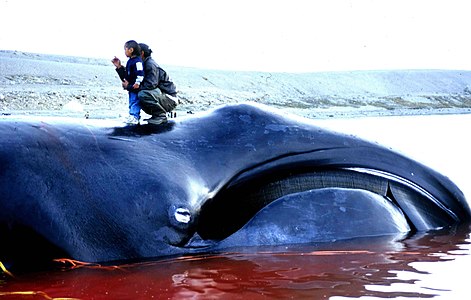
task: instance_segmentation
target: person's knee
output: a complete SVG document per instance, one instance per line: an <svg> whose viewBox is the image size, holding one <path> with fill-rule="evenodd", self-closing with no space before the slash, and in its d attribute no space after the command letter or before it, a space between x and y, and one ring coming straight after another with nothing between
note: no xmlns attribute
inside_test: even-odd
<svg viewBox="0 0 471 300"><path fill-rule="evenodd" d="M150 98L151 100L152 98L148 91L144 90L138 93L138 97L141 102L149 102Z"/></svg>

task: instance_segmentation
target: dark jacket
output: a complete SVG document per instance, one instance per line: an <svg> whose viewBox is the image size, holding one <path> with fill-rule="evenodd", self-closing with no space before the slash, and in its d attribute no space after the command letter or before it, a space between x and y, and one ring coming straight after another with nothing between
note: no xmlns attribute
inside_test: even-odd
<svg viewBox="0 0 471 300"><path fill-rule="evenodd" d="M144 78L140 86L140 90L152 90L158 87L162 93L168 94L174 96L177 94L176 87L167 74L150 56L144 59ZM125 77L126 71L127 70L123 67L115 69L122 81Z"/></svg>
<svg viewBox="0 0 471 300"><path fill-rule="evenodd" d="M160 89L162 93L168 94L174 96L177 94L175 84L171 80L165 70L163 70L150 56L144 59L144 65L145 75L141 87L142 90L151 90L156 88Z"/></svg>
<svg viewBox="0 0 471 300"><path fill-rule="evenodd" d="M129 85L128 84L127 90L133 92L138 92L138 90L133 89L133 85L137 82L141 85L144 77L145 76L143 63L141 58L139 57L131 57L127 62L126 67L121 75L118 71L119 76L123 80L124 79L128 81Z"/></svg>

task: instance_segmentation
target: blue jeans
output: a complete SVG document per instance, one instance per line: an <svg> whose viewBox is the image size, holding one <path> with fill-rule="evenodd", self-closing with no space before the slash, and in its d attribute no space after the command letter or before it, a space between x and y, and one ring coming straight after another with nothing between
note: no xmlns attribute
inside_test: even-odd
<svg viewBox="0 0 471 300"><path fill-rule="evenodd" d="M129 114L135 117L135 118L140 119L140 113L141 107L139 101L138 94L133 92L129 92Z"/></svg>

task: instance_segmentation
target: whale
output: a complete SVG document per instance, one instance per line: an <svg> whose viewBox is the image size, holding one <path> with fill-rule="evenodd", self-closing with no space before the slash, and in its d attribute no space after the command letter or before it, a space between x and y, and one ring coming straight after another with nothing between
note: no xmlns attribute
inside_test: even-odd
<svg viewBox="0 0 471 300"><path fill-rule="evenodd" d="M449 178L410 158L378 144L350 135L321 128L312 120L289 114L271 107L253 103L243 103L222 106L202 113L175 118L162 125L143 124L135 126L122 126L115 120L95 120L56 116L29 116L13 115L0 117L0 262L9 267L26 268L60 258L67 258L89 262L106 262L151 259L255 246L324 243L361 237L382 236L401 236L454 226L471 221L470 208L462 192Z"/></svg>

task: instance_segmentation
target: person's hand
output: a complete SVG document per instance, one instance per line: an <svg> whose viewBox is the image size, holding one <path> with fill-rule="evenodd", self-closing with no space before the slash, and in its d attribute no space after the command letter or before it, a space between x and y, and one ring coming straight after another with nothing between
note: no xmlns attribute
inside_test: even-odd
<svg viewBox="0 0 471 300"><path fill-rule="evenodd" d="M122 66L121 63L120 59L115 56L111 61L116 68L120 68Z"/></svg>
<svg viewBox="0 0 471 300"><path fill-rule="evenodd" d="M124 80L122 83L122 87L125 89L127 89L128 85L129 84L127 80Z"/></svg>
<svg viewBox="0 0 471 300"><path fill-rule="evenodd" d="M133 86L133 89L139 89L140 85L139 83L135 83Z"/></svg>

